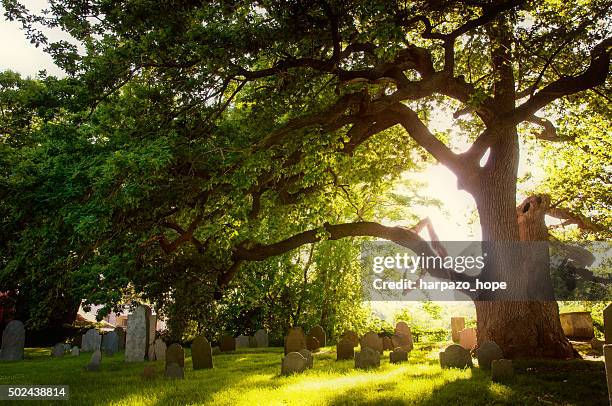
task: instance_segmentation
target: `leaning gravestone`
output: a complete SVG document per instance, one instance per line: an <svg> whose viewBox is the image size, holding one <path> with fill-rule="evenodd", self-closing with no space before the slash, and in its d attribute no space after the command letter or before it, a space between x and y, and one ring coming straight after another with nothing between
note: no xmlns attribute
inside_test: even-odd
<svg viewBox="0 0 612 406"><path fill-rule="evenodd" d="M76 356L78 357L80 355L80 351L79 347L75 346L74 346L71 351L71 356L75 357Z"/></svg>
<svg viewBox="0 0 612 406"><path fill-rule="evenodd" d="M191 347L192 361L194 370L201 369L206 369L213 368L212 349L210 344L204 336L200 335L193 340Z"/></svg>
<svg viewBox="0 0 612 406"><path fill-rule="evenodd" d="M11 320L6 326L3 332L0 353L0 360L5 361L23 360L25 340L25 329L23 323L18 320Z"/></svg>
<svg viewBox="0 0 612 406"><path fill-rule="evenodd" d="M344 337L338 342L337 347L337 361L343 360L354 359L354 346L352 341L348 337Z"/></svg>
<svg viewBox="0 0 612 406"><path fill-rule="evenodd" d="M482 343L476 351L476 355L478 360L479 367L482 369L491 369L491 365L492 361L504 358L503 357L503 353L501 349L495 342L491 341L486 341Z"/></svg>
<svg viewBox="0 0 612 406"><path fill-rule="evenodd" d="M149 325L150 307L141 305L135 308L133 313L128 315L126 344L125 353L125 362L141 362L145 360L148 350Z"/></svg>
<svg viewBox="0 0 612 406"><path fill-rule="evenodd" d="M320 346L319 342L317 338L312 336L308 336L306 339L306 343L307 347L308 350L313 352L319 350Z"/></svg>
<svg viewBox="0 0 612 406"><path fill-rule="evenodd" d="M249 337L244 335L241 335L236 338L236 348L245 348L249 347Z"/></svg>
<svg viewBox="0 0 612 406"><path fill-rule="evenodd" d="M469 351L465 349L459 345L453 344L446 348L445 351L439 353L440 364L442 368L461 368L472 367L472 359Z"/></svg>
<svg viewBox="0 0 612 406"><path fill-rule="evenodd" d="M119 339L117 334L114 330L110 332L103 335L102 340L101 348L104 353L111 356L118 351L119 343Z"/></svg>
<svg viewBox="0 0 612 406"><path fill-rule="evenodd" d="M91 352L100 349L101 343L101 337L96 329L90 329L82 336L81 350L84 352Z"/></svg>
<svg viewBox="0 0 612 406"><path fill-rule="evenodd" d="M356 347L359 343L359 337L357 333L353 331L349 330L343 333L342 338L347 338L353 345L353 347Z"/></svg>
<svg viewBox="0 0 612 406"><path fill-rule="evenodd" d="M299 352L306 360L307 369L308 368L312 368L313 366L313 357L311 352L305 349L301 350Z"/></svg>
<svg viewBox="0 0 612 406"><path fill-rule="evenodd" d="M468 328L460 331L459 334L459 345L468 350L471 350L475 348L477 343L477 338L476 329L472 328Z"/></svg>
<svg viewBox="0 0 612 406"><path fill-rule="evenodd" d="M605 344L612 344L612 303L605 308L603 312L604 326L604 338Z"/></svg>
<svg viewBox="0 0 612 406"><path fill-rule="evenodd" d="M64 355L64 345L63 343L59 343L55 345L52 350L52 356L55 357L63 357Z"/></svg>
<svg viewBox="0 0 612 406"><path fill-rule="evenodd" d="M126 336L125 331L124 329L120 327L116 327L113 331L117 334L118 340L118 351L122 351L125 350L125 346Z"/></svg>
<svg viewBox="0 0 612 406"><path fill-rule="evenodd" d="M255 338L257 343L257 347L268 347L269 343L268 335L267 331L263 329L259 329L255 334Z"/></svg>
<svg viewBox="0 0 612 406"><path fill-rule="evenodd" d="M464 317L451 317L451 331L452 341L457 342L461 341L460 340L460 334L459 336L460 331L464 329L465 327L465 321Z"/></svg>
<svg viewBox="0 0 612 406"><path fill-rule="evenodd" d="M306 342L306 338L301 327L293 327L290 328L286 337L285 338L285 343L284 350L285 354L292 352L298 352L303 349L307 349Z"/></svg>
<svg viewBox="0 0 612 406"><path fill-rule="evenodd" d="M408 361L408 352L402 349L401 347L397 347L389 354L390 358L390 363L394 363L395 364Z"/></svg>
<svg viewBox="0 0 612 406"><path fill-rule="evenodd" d="M155 351L156 360L161 361L165 361L166 351L167 351L167 347L164 341L160 338L159 338L155 340L154 349L155 347L154 353Z"/></svg>
<svg viewBox="0 0 612 406"><path fill-rule="evenodd" d="M493 381L497 382L501 382L510 379L514 374L512 361L507 359L499 359L497 360L493 360L491 364L491 377Z"/></svg>
<svg viewBox="0 0 612 406"><path fill-rule="evenodd" d="M370 348L380 353L383 351L382 340L376 333L370 331L363 336L360 341L360 345L362 350L365 348Z"/></svg>
<svg viewBox="0 0 612 406"><path fill-rule="evenodd" d="M170 345L167 349L166 354L166 366L173 363L178 364L182 369L184 366L184 349L179 343L175 343Z"/></svg>
<svg viewBox="0 0 612 406"><path fill-rule="evenodd" d="M100 366L101 362L101 353L100 349L96 349L92 355L89 364L84 368L88 371L92 371L93 372L99 371Z"/></svg>
<svg viewBox="0 0 612 406"><path fill-rule="evenodd" d="M362 347L360 352L355 353L355 368L364 369L379 367L380 365L380 353L376 350L369 347Z"/></svg>
<svg viewBox="0 0 612 406"><path fill-rule="evenodd" d="M291 352L287 354L282 358L281 375L287 375L295 373L303 372L308 368L308 364L306 359L301 353L297 352Z"/></svg>
<svg viewBox="0 0 612 406"><path fill-rule="evenodd" d="M325 347L326 345L326 334L323 328L319 325L315 325L310 331L308 335L316 338L318 342L320 347Z"/></svg>
<svg viewBox="0 0 612 406"><path fill-rule="evenodd" d="M220 350L223 352L235 351L236 347L236 341L234 337L232 336L226 335L222 337L220 344Z"/></svg>

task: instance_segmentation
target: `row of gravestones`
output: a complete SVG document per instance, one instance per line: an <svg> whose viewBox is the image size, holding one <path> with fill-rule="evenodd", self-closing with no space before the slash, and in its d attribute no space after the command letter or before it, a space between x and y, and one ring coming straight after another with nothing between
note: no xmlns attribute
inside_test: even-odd
<svg viewBox="0 0 612 406"><path fill-rule="evenodd" d="M268 347L269 341L267 330L260 329L252 336L239 335L237 338L230 335L223 335L220 341L219 350L223 352L235 351L238 348L261 348Z"/></svg>
<svg viewBox="0 0 612 406"><path fill-rule="evenodd" d="M483 370L491 371L492 380L500 382L508 379L513 376L513 366L511 360L503 358L503 353L500 347L494 341L484 341L475 352L478 362L479 367ZM438 354L441 368L462 368L473 367L472 357L469 349L467 349L457 344L452 344L443 351Z"/></svg>

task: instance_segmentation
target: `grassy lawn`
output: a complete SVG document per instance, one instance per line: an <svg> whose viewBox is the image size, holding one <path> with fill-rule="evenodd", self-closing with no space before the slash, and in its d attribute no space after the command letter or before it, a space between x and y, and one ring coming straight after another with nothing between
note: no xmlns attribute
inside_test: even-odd
<svg viewBox="0 0 612 406"><path fill-rule="evenodd" d="M83 367L89 362L90 354L59 359L50 359L50 349L28 349L25 362L0 363L0 385L15 384L62 384L70 386L70 402L58 400L57 404L94 405L98 404L133 405L209 404L222 405L293 404L299 405L392 404L445 405L535 404L558 405L608 405L603 361L585 360L564 362L534 361L514 363L517 374L513 381L505 384L493 383L487 373L476 368L464 370L441 370L437 360L440 344L433 348L420 346L411 352L409 362L401 365L388 364L388 352L383 356L380 368L372 371L354 370L352 361L336 362L334 348L329 346L315 355L314 368L300 375L279 377L282 348L248 349L229 354L214 356L215 369L192 371L189 351L187 351L185 379L175 381L163 379L163 362L154 362L160 376L151 382L140 377L145 363L125 364L121 353L111 357L104 357L100 372L84 372Z"/></svg>

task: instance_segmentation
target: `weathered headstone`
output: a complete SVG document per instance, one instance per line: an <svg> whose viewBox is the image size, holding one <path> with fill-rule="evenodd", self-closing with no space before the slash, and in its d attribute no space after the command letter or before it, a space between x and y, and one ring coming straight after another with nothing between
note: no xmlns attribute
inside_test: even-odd
<svg viewBox="0 0 612 406"><path fill-rule="evenodd" d="M316 338L318 342L320 347L325 347L326 345L326 334L323 328L319 325L315 325L310 331L308 335Z"/></svg>
<svg viewBox="0 0 612 406"><path fill-rule="evenodd" d="M144 361L148 354L149 323L151 311L149 307L141 305L135 308L133 313L128 315L126 339L125 358L125 362L140 362Z"/></svg>
<svg viewBox="0 0 612 406"><path fill-rule="evenodd" d="M157 316L155 315L149 314L148 325L147 353L148 360L156 360L155 348L155 344L157 329L156 331L157 323Z"/></svg>
<svg viewBox="0 0 612 406"><path fill-rule="evenodd" d="M481 369L490 369L492 361L503 358L503 353L501 349L495 342L491 341L484 341L479 347L476 351L476 355L478 360L478 364Z"/></svg>
<svg viewBox="0 0 612 406"><path fill-rule="evenodd" d="M96 329L89 329L82 337L81 347L81 351L86 352L91 352L97 350L101 348L101 337L99 333Z"/></svg>
<svg viewBox="0 0 612 406"><path fill-rule="evenodd" d="M610 404L612 404L612 344L606 344L603 346L603 350L604 358L607 383Z"/></svg>
<svg viewBox="0 0 612 406"><path fill-rule="evenodd" d="M146 367L145 365L142 375L143 379L147 380L151 380L155 379L156 375L156 372L155 365L147 365Z"/></svg>
<svg viewBox="0 0 612 406"><path fill-rule="evenodd" d="M512 361L507 359L498 359L492 361L491 366L491 377L493 381L498 382L502 382L507 380L511 378L514 374Z"/></svg>
<svg viewBox="0 0 612 406"><path fill-rule="evenodd" d="M342 338L345 338L349 340L353 345L353 347L356 347L358 344L359 346L359 337L357 333L353 331L349 330L343 333Z"/></svg>
<svg viewBox="0 0 612 406"><path fill-rule="evenodd" d="M174 363L178 364L182 369L184 366L184 350L182 346L178 343L174 343L167 348L165 361L167 366L170 364Z"/></svg>
<svg viewBox="0 0 612 406"><path fill-rule="evenodd" d="M249 337L244 335L239 335L236 339L236 348L245 348L249 347Z"/></svg>
<svg viewBox="0 0 612 406"><path fill-rule="evenodd" d="M306 338L301 327L293 327L290 328L286 337L285 338L285 343L284 350L285 354L292 352L298 352L303 349L307 349L306 342Z"/></svg>
<svg viewBox="0 0 612 406"><path fill-rule="evenodd" d="M307 349L310 351L318 351L320 347L319 342L317 338L312 336L308 336L306 339L306 341Z"/></svg>
<svg viewBox="0 0 612 406"><path fill-rule="evenodd" d="M63 343L59 343L55 345L52 350L52 356L55 357L63 357L64 355L64 345Z"/></svg>
<svg viewBox="0 0 612 406"><path fill-rule="evenodd" d="M603 312L604 326L604 338L605 344L612 344L612 303L605 308Z"/></svg>
<svg viewBox="0 0 612 406"><path fill-rule="evenodd" d="M236 347L236 341L234 337L228 335L224 335L221 340L220 345L220 350L223 352L235 351Z"/></svg>
<svg viewBox="0 0 612 406"><path fill-rule="evenodd" d="M410 328L407 323L401 321L396 324L395 330L395 334L392 339L393 347L394 348L400 347L409 353L413 348L413 341L411 332Z"/></svg>
<svg viewBox="0 0 612 406"><path fill-rule="evenodd" d="M165 361L166 351L167 351L167 347L165 343L161 338L157 338L154 345L155 350L155 354L156 360L161 361Z"/></svg>
<svg viewBox="0 0 612 406"><path fill-rule="evenodd" d="M255 338L257 342L257 347L268 347L269 344L269 340L267 331L263 329L259 329L255 334Z"/></svg>
<svg viewBox="0 0 612 406"><path fill-rule="evenodd" d="M476 329L472 328L468 328L460 331L459 334L459 343L464 349L471 350L475 348L477 343L477 336Z"/></svg>
<svg viewBox="0 0 612 406"><path fill-rule="evenodd" d="M287 354L282 358L281 375L287 375L301 372L305 371L308 367L307 360L303 355L298 352L291 352Z"/></svg>
<svg viewBox="0 0 612 406"><path fill-rule="evenodd" d="M258 346L258 344L256 338L253 336L249 336L249 348L257 348Z"/></svg>
<svg viewBox="0 0 612 406"><path fill-rule="evenodd" d="M393 350L394 348L393 346L393 342L391 338L387 336L382 336L381 338L382 340L383 350Z"/></svg>
<svg viewBox="0 0 612 406"><path fill-rule="evenodd" d="M460 341L460 334L459 336L460 331L465 329L465 318L463 317L451 317L451 333L452 339L455 343Z"/></svg>
<svg viewBox="0 0 612 406"><path fill-rule="evenodd" d="M336 348L337 356L337 360L346 360L354 358L354 344L349 338L345 336L338 343Z"/></svg>
<svg viewBox="0 0 612 406"><path fill-rule="evenodd" d="M397 347L389 354L390 358L390 363L399 363L408 361L408 352L404 350L400 347Z"/></svg>
<svg viewBox="0 0 612 406"><path fill-rule="evenodd" d="M91 372L99 371L100 366L101 362L101 351L100 349L96 349L93 353L89 363L85 368L88 371L93 371Z"/></svg>
<svg viewBox="0 0 612 406"><path fill-rule="evenodd" d="M380 353L383 351L382 340L375 332L369 331L362 337L360 341L360 345L362 350L365 348L370 348Z"/></svg>
<svg viewBox="0 0 612 406"><path fill-rule="evenodd" d="M165 376L166 378L177 379L184 379L184 367L182 367L178 364L173 362L167 364L165 370Z"/></svg>
<svg viewBox="0 0 612 406"><path fill-rule="evenodd" d="M204 336L200 335L201 336L196 337L192 343L191 349L193 368L194 370L199 369L206 369L213 368L212 349L210 344Z"/></svg>
<svg viewBox="0 0 612 406"><path fill-rule="evenodd" d="M114 330L103 335L101 348L104 353L111 356L118 351L119 343L119 339L117 334Z"/></svg>
<svg viewBox="0 0 612 406"><path fill-rule="evenodd" d="M443 351L439 353L440 360L440 364L442 368L464 368L473 366L471 357L470 352L459 345L455 344L452 344Z"/></svg>
<svg viewBox="0 0 612 406"><path fill-rule="evenodd" d="M124 329L120 327L116 327L113 331L117 334L118 340L118 351L124 351L125 349L126 334Z"/></svg>
<svg viewBox="0 0 612 406"><path fill-rule="evenodd" d="M380 352L370 347L363 347L362 345L361 351L355 353L355 368L364 369L379 367L380 365Z"/></svg>
<svg viewBox="0 0 612 406"><path fill-rule="evenodd" d="M78 356L80 355L80 351L79 347L75 346L71 349L71 356Z"/></svg>
<svg viewBox="0 0 612 406"><path fill-rule="evenodd" d="M221 354L221 350L219 346L215 346L213 347L212 348L212 355L217 355Z"/></svg>
<svg viewBox="0 0 612 406"><path fill-rule="evenodd" d="M66 343L63 343L64 349L64 353L68 352L72 349L71 348L70 344Z"/></svg>
<svg viewBox="0 0 612 406"><path fill-rule="evenodd" d="M594 328L592 318L590 312L570 312L560 314L560 319L562 328L565 335L569 338L583 340L589 340L594 337Z"/></svg>
<svg viewBox="0 0 612 406"><path fill-rule="evenodd" d="M410 335L411 333L410 327L409 327L407 323L403 321L400 321L396 323L395 330L395 334L398 335Z"/></svg>
<svg viewBox="0 0 612 406"><path fill-rule="evenodd" d="M303 349L298 352L306 359L307 368L312 368L313 366L313 358L312 354L309 350L305 349Z"/></svg>

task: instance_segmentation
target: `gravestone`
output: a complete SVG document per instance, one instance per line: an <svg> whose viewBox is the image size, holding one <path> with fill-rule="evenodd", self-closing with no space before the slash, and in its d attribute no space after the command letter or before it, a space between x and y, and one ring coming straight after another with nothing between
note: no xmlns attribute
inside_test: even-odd
<svg viewBox="0 0 612 406"><path fill-rule="evenodd" d="M362 350L365 348L370 348L380 353L383 351L382 340L376 333L370 331L363 336L360 341L360 345Z"/></svg>
<svg viewBox="0 0 612 406"><path fill-rule="evenodd" d="M315 325L310 331L308 335L316 338L319 344L319 347L323 347L326 346L326 334L323 328L319 325Z"/></svg>
<svg viewBox="0 0 612 406"><path fill-rule="evenodd" d="M63 344L64 348L64 353L68 352L72 349L71 348L70 344L66 343Z"/></svg>
<svg viewBox="0 0 612 406"><path fill-rule="evenodd" d="M236 347L236 341L234 337L232 336L226 335L222 337L220 344L220 350L223 352L235 351Z"/></svg>
<svg viewBox="0 0 612 406"><path fill-rule="evenodd" d="M612 344L612 303L605 308L603 312L604 326L604 338L605 344Z"/></svg>
<svg viewBox="0 0 612 406"><path fill-rule="evenodd" d="M94 372L99 371L100 366L101 362L101 351L100 349L96 349L93 353L89 363L85 368L88 371L90 371Z"/></svg>
<svg viewBox="0 0 612 406"><path fill-rule="evenodd" d="M336 348L337 356L337 360L346 360L354 358L354 344L349 338L345 336L338 343Z"/></svg>
<svg viewBox="0 0 612 406"><path fill-rule="evenodd" d="M115 331L111 331L111 332L104 334L102 338L102 343L101 348L104 353L111 356L118 351L119 341L118 335Z"/></svg>
<svg viewBox="0 0 612 406"><path fill-rule="evenodd" d="M390 363L394 363L395 364L408 361L408 352L404 350L400 347L397 347L389 354L390 358Z"/></svg>
<svg viewBox="0 0 612 406"><path fill-rule="evenodd" d="M157 323L157 316L155 315L149 314L148 330L147 351L147 356L149 360L156 360L155 348L155 344L157 329L156 331Z"/></svg>
<svg viewBox="0 0 612 406"><path fill-rule="evenodd" d="M165 361L166 351L167 351L167 347L165 343L161 338L157 338L154 345L155 351L154 349L156 360L163 361Z"/></svg>
<svg viewBox="0 0 612 406"><path fill-rule="evenodd" d="M285 343L284 350L285 354L292 352L298 352L303 349L307 349L306 342L306 338L301 327L293 327L290 328L286 337L285 338Z"/></svg>
<svg viewBox="0 0 612 406"><path fill-rule="evenodd" d="M320 347L320 346L319 342L317 338L312 336L308 336L306 339L306 345L308 350L311 351L318 351Z"/></svg>
<svg viewBox="0 0 612 406"><path fill-rule="evenodd" d="M313 357L311 352L306 349L304 349L299 351L299 352L306 360L307 369L308 368L312 368L313 366Z"/></svg>
<svg viewBox="0 0 612 406"><path fill-rule="evenodd" d="M64 345L63 343L59 343L55 345L52 350L52 356L55 357L63 357L64 355Z"/></svg>
<svg viewBox="0 0 612 406"><path fill-rule="evenodd" d="M394 348L393 346L393 342L391 338L387 336L382 336L381 338L382 340L383 350L393 350Z"/></svg>
<svg viewBox="0 0 612 406"><path fill-rule="evenodd" d="M604 358L605 364L605 368L607 383L609 398L610 404L612 404L612 344L604 344L603 349Z"/></svg>
<svg viewBox="0 0 612 406"><path fill-rule="evenodd" d="M263 329L259 329L255 334L255 338L257 343L257 347L268 347L269 343L269 340L267 331Z"/></svg>
<svg viewBox="0 0 612 406"><path fill-rule="evenodd" d="M452 341L457 342L461 341L460 340L460 331L464 330L465 328L465 321L464 317L451 317L451 331Z"/></svg>
<svg viewBox="0 0 612 406"><path fill-rule="evenodd" d="M213 347L212 348L212 355L217 355L221 354L221 350L219 346L215 346Z"/></svg>
<svg viewBox="0 0 612 406"><path fill-rule="evenodd" d="M79 347L75 346L71 349L71 356L77 356L77 358L80 354L80 352Z"/></svg>
<svg viewBox="0 0 612 406"><path fill-rule="evenodd" d="M396 324L395 330L395 334L392 339L393 347L394 348L400 347L409 353L413 348L413 341L411 332L410 328L407 323L401 321Z"/></svg>
<svg viewBox="0 0 612 406"><path fill-rule="evenodd" d="M560 314L561 325L564 333L568 338L582 340L589 340L594 337L594 328L592 318L590 312L571 312Z"/></svg>
<svg viewBox="0 0 612 406"><path fill-rule="evenodd" d="M249 345L249 337L244 335L240 335L236 338L235 343L236 341L236 348L247 348Z"/></svg>
<svg viewBox="0 0 612 406"><path fill-rule="evenodd" d="M124 329L120 327L116 327L113 331L117 334L118 340L118 351L124 351L125 349L126 334Z"/></svg>
<svg viewBox="0 0 612 406"><path fill-rule="evenodd" d="M343 332L342 338L347 338L353 345L353 347L356 347L359 343L359 337L357 333L351 330L350 330Z"/></svg>
<svg viewBox="0 0 612 406"><path fill-rule="evenodd" d="M501 349L495 342L491 341L484 341L479 347L476 351L476 355L478 360L479 367L482 369L490 369L492 361L503 358L503 353Z"/></svg>
<svg viewBox="0 0 612 406"><path fill-rule="evenodd" d="M172 363L167 364L165 370L165 376L166 378L175 379L184 379L184 367L182 367L178 364L174 362L170 362Z"/></svg>
<svg viewBox="0 0 612 406"><path fill-rule="evenodd" d="M498 359L492 361L491 366L491 377L493 381L498 382L502 382L507 380L511 378L514 374L512 361L507 359Z"/></svg>
<svg viewBox="0 0 612 406"><path fill-rule="evenodd" d="M380 352L370 347L362 347L360 352L355 353L355 368L364 369L375 368L380 366Z"/></svg>
<svg viewBox="0 0 612 406"><path fill-rule="evenodd" d="M96 329L89 329L82 337L81 347L81 351L86 352L91 352L100 349L101 345L101 337L99 333Z"/></svg>
<svg viewBox="0 0 612 406"><path fill-rule="evenodd" d="M184 349L179 343L175 343L170 345L167 349L165 363L166 361L166 367L171 364L174 363L178 364L182 368L184 368Z"/></svg>
<svg viewBox="0 0 612 406"><path fill-rule="evenodd" d="M257 348L258 346L256 338L254 336L250 336L248 337L249 341L249 348Z"/></svg>
<svg viewBox="0 0 612 406"><path fill-rule="evenodd" d="M148 354L149 323L151 310L148 306L139 305L134 310L134 312L128 315L125 354L125 362L140 362L144 361Z"/></svg>
<svg viewBox="0 0 612 406"><path fill-rule="evenodd" d="M192 343L191 349L193 368L194 370L201 369L206 369L213 368L212 349L210 344L204 336L200 335L201 336L196 337Z"/></svg>
<svg viewBox="0 0 612 406"><path fill-rule="evenodd" d="M477 336L476 329L472 328L468 328L460 331L459 334L459 343L464 349L471 350L475 348L477 343Z"/></svg>
<svg viewBox="0 0 612 406"><path fill-rule="evenodd" d="M603 348L604 342L594 337L590 342L591 346L592 349L596 351L601 352L603 351Z"/></svg>
<svg viewBox="0 0 612 406"><path fill-rule="evenodd" d="M156 375L156 370L154 365L149 365L145 366L142 374L142 378L146 380L151 380L155 379Z"/></svg>
<svg viewBox="0 0 612 406"><path fill-rule="evenodd" d="M305 357L301 353L297 352L291 352L287 354L282 358L281 375L289 375L295 373L299 373L305 371L308 367L307 361Z"/></svg>
<svg viewBox="0 0 612 406"><path fill-rule="evenodd" d="M442 368L464 368L473 366L471 356L469 351L457 344L452 344L443 351L439 353L440 364Z"/></svg>

